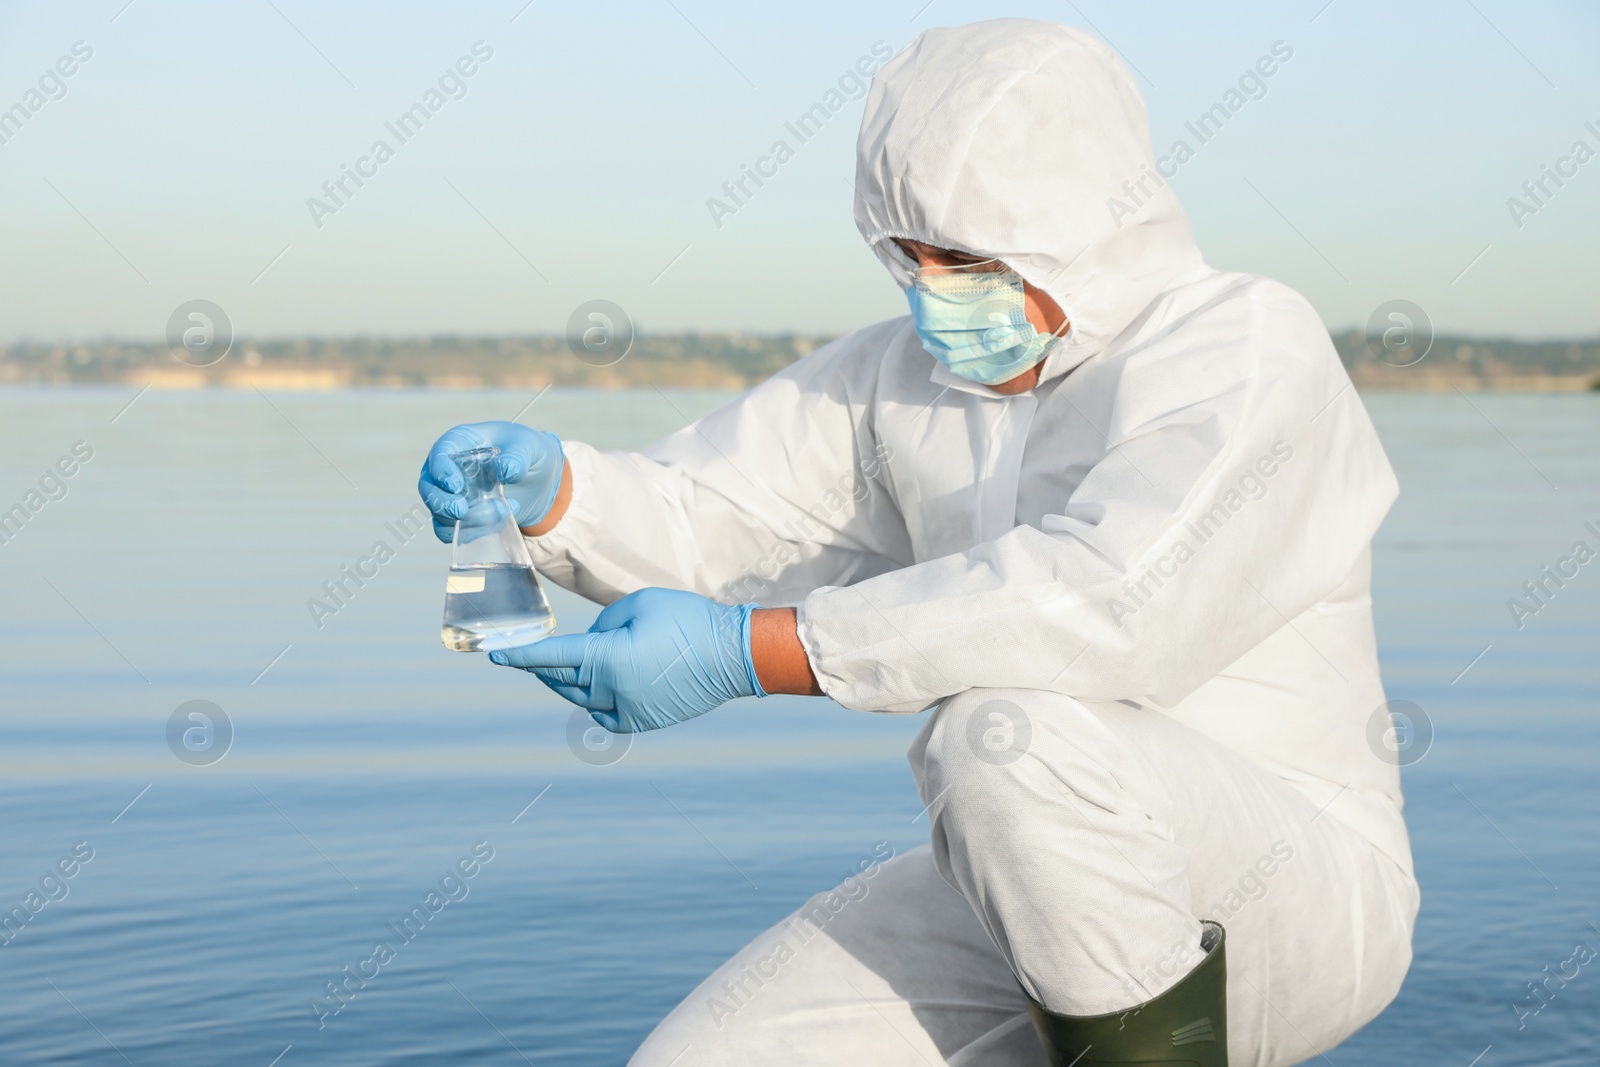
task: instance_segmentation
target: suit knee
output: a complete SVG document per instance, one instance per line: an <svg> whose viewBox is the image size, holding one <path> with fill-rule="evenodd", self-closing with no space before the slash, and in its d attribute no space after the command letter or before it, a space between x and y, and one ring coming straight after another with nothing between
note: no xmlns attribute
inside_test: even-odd
<svg viewBox="0 0 1600 1067"><path fill-rule="evenodd" d="M1005 796L1018 786L1017 776L1027 773L1027 762L1039 736L1034 715L1022 702L1005 695L1007 691L971 691L948 700L939 709L910 754L923 797L934 817L957 810L968 814L1006 805Z"/></svg>
<svg viewBox="0 0 1600 1067"><path fill-rule="evenodd" d="M945 813L960 819L991 813L1002 823L993 830L1004 834L1004 824L1035 808L1083 800L1097 806L1127 809L1130 800L1122 795L1126 777L1113 770L1126 762L1121 742L1089 708L1065 696L1024 690L987 689L969 691L945 701L909 753L924 801L934 815Z"/></svg>
<svg viewBox="0 0 1600 1067"><path fill-rule="evenodd" d="M952 704L944 716L946 736L940 753L952 762L975 762L994 767L1007 767L1024 758L1031 750L1035 735L1034 718L1021 703L999 696L991 696L986 699ZM948 751L953 745L954 753Z"/></svg>

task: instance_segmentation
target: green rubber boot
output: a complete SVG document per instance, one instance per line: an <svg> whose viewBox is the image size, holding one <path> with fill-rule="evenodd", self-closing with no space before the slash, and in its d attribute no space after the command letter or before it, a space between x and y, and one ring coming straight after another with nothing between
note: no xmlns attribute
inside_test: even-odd
<svg viewBox="0 0 1600 1067"><path fill-rule="evenodd" d="M1106 1067L1135 1064L1145 1067L1227 1067L1225 934L1221 925L1206 921L1202 945L1208 954L1193 971L1164 993L1137 1007L1098 1016L1074 1017L1053 1013L1029 998L1029 1009L1052 1067Z"/></svg>

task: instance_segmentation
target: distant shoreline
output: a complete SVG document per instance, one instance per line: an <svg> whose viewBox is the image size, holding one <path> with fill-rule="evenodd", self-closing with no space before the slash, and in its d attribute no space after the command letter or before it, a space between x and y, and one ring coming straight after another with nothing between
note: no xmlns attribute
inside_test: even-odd
<svg viewBox="0 0 1600 1067"><path fill-rule="evenodd" d="M685 333L639 337L622 358L592 359L590 353L578 354L560 337L242 340L234 342L224 357L206 366L188 365L159 342L26 343L0 347L0 385L122 385L169 390L220 388L319 391L357 388L536 389L549 385L609 389L658 387L744 389L756 384L831 340L830 336ZM1458 337L1436 337L1423 359L1402 367L1382 362L1359 331L1345 331L1332 337L1356 387L1365 392L1576 392L1600 390L1600 341L1529 342Z"/></svg>

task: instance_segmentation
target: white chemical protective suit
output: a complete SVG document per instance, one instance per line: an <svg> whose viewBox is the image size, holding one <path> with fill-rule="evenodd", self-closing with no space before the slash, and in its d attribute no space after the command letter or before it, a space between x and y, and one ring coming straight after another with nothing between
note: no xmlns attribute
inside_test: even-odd
<svg viewBox="0 0 1600 1067"><path fill-rule="evenodd" d="M1022 989L1059 1014L1118 1012L1164 991L1194 966L1201 918L1228 928L1230 1056L1235 1067L1311 1059L1377 1015L1406 974L1417 899L1396 763L1368 732L1383 703L1369 596L1371 538L1397 493L1392 470L1315 310L1282 284L1205 265L1176 199L1155 170L1141 97L1118 59L1086 34L1062 26L1010 19L924 33L876 74L858 143L856 221L900 286L911 278L894 236L1002 260L1056 301L1072 323L1031 392L1005 397L949 374L926 353L906 316L866 327L825 346L713 414L641 453L604 453L571 441L571 507L552 533L529 541L539 570L573 591L605 603L643 586L680 587L727 601L798 606L799 634L824 691L848 709L908 713L939 705L909 755L932 821L932 846L877 864L754 941L662 1022L634 1064L1042 1064Z"/></svg>

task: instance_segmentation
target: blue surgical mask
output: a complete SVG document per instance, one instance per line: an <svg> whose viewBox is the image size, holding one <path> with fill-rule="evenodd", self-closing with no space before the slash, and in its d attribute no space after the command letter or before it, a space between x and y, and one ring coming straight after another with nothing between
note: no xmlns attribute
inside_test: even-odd
<svg viewBox="0 0 1600 1067"><path fill-rule="evenodd" d="M915 327L925 349L957 376L987 386L1013 379L1044 361L1057 334L1040 334L1027 319L1023 278L1010 268L988 271L937 269L916 271L912 285L906 290Z"/></svg>

